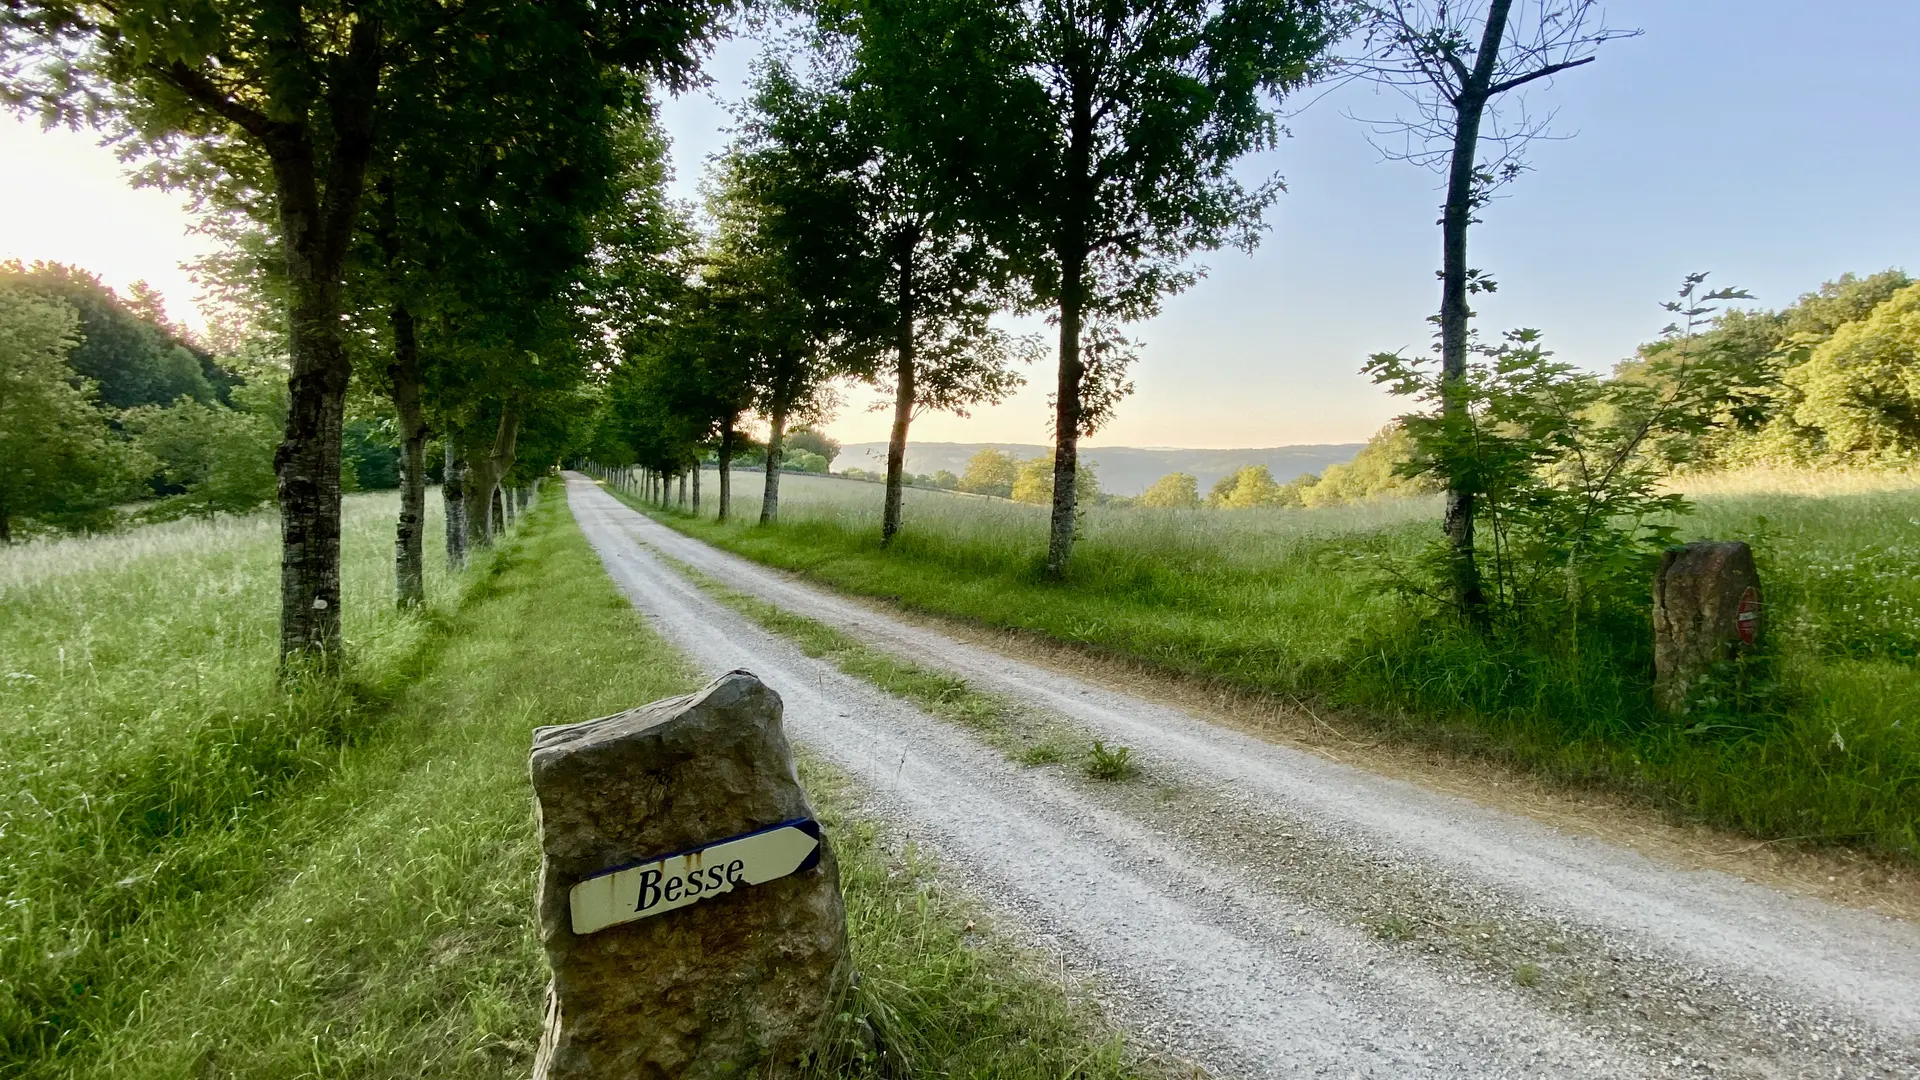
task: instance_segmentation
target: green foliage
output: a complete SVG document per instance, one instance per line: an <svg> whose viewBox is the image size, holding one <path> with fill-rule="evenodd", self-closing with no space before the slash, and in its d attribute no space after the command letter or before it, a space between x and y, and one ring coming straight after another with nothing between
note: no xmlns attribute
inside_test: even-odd
<svg viewBox="0 0 1920 1080"><path fill-rule="evenodd" d="M800 472L826 474L829 470L828 459L819 454L806 450L793 450L783 455L781 463L782 468Z"/></svg>
<svg viewBox="0 0 1920 1080"><path fill-rule="evenodd" d="M1277 484L1267 465L1248 465L1225 477L1216 484L1209 498L1209 505L1217 509L1247 509L1295 505L1299 504L1298 495L1290 488Z"/></svg>
<svg viewBox="0 0 1920 1080"><path fill-rule="evenodd" d="M1055 471L1053 453L1049 452L1018 463L1015 477L1007 496L1017 502L1035 505L1052 505ZM1074 486L1077 500L1091 505L1099 493L1094 467L1089 463L1081 462L1074 475Z"/></svg>
<svg viewBox="0 0 1920 1080"><path fill-rule="evenodd" d="M815 428L801 427L786 433L785 446L789 454L804 452L820 457L829 465L840 454L841 444ZM824 468L805 470L825 472Z"/></svg>
<svg viewBox="0 0 1920 1080"><path fill-rule="evenodd" d="M347 421L343 429L343 482L347 490L362 491L391 489L399 486L400 452L392 422L385 418L372 419L355 418Z"/></svg>
<svg viewBox="0 0 1920 1080"><path fill-rule="evenodd" d="M166 408L146 406L129 411L124 422L135 443L158 466L155 478L165 499L162 514L244 512L274 499L276 487L272 458L281 434L270 418L251 412L200 403L185 397Z"/></svg>
<svg viewBox="0 0 1920 1080"><path fill-rule="evenodd" d="M1825 453L1853 460L1909 462L1920 460L1920 285L1911 285L1883 301L1862 318L1839 325L1827 339L1812 349L1807 361L1787 371L1783 381L1798 394L1792 420L1801 426L1820 430Z"/></svg>
<svg viewBox="0 0 1920 1080"><path fill-rule="evenodd" d="M1163 509L1195 509L1202 505L1198 490L1197 478L1188 473L1171 473L1158 479L1140 498L1140 506Z"/></svg>
<svg viewBox="0 0 1920 1080"><path fill-rule="evenodd" d="M1850 395L1845 380L1821 377L1834 372L1832 349L1820 369L1800 372L1841 328L1868 318L1875 309L1914 283L1906 273L1890 270L1862 277L1846 274L1779 311L1736 310L1717 315L1712 326L1682 342L1669 338L1640 347L1638 358L1619 365L1615 376L1626 381L1660 381L1661 375L1651 367L1663 355L1684 347L1712 381L1714 404L1711 424L1673 464L1697 471L1756 465L1807 465L1876 466L1912 461L1912 454L1876 449L1886 438L1867 434L1881 423L1868 416L1887 402L1871 403ZM1811 376L1819 399L1803 414ZM1830 437L1826 424L1839 426L1839 437ZM1887 382L1874 392L1882 396L1893 385Z"/></svg>
<svg viewBox="0 0 1920 1080"><path fill-rule="evenodd" d="M1092 779L1110 782L1116 782L1130 779L1139 773L1138 766L1132 759L1131 748L1124 746L1109 748L1100 740L1095 740L1088 749L1083 768L1086 775Z"/></svg>
<svg viewBox="0 0 1920 1080"><path fill-rule="evenodd" d="M963 492L995 496L1005 498L1010 497L1020 472L1020 465L1009 453L990 447L983 447L969 459L964 473L957 482L957 489Z"/></svg>
<svg viewBox="0 0 1920 1080"><path fill-rule="evenodd" d="M20 290L0 287L0 463L0 543L10 541L18 518L69 526L102 524L113 501L132 494L143 467L140 458L109 430L107 416L93 406L93 384L75 375L66 360L77 339L78 316L70 306Z"/></svg>
<svg viewBox="0 0 1920 1080"><path fill-rule="evenodd" d="M1528 633L1577 631L1580 619L1621 605L1637 611L1646 599L1654 560L1676 534L1670 519L1686 509L1685 499L1664 487L1667 463L1710 424L1716 395L1711 368L1685 345L1691 329L1721 301L1745 297L1740 290L1703 291L1704 274L1688 275L1677 300L1666 305L1687 321L1668 330L1682 345L1651 360L1648 381L1607 380L1550 357L1536 330L1513 331L1499 347L1473 346L1482 358L1456 380L1444 379L1438 360L1410 361L1397 354L1376 354L1364 368L1376 381L1429 407L1400 419L1414 450L1404 472L1471 495L1485 550L1482 578L1492 616ZM1451 550L1442 546L1429 553L1421 569L1389 568L1399 587L1446 605L1453 604Z"/></svg>
<svg viewBox="0 0 1920 1080"><path fill-rule="evenodd" d="M1430 493L1438 489L1431 479L1406 476L1406 467L1415 454L1413 440L1404 427L1396 421L1375 433L1350 462L1332 465L1319 477L1308 475L1290 483L1297 492L1301 504L1311 508L1348 504L1381 497L1399 497Z"/></svg>
<svg viewBox="0 0 1920 1080"><path fill-rule="evenodd" d="M98 403L114 411L145 405L166 405L183 396L202 403L222 402L237 378L206 353L190 346L166 323L157 296L137 284L134 304L122 299L95 276L79 268L58 263L36 262L29 267L14 259L0 264L0 290L12 290L67 304L79 314L78 343L66 359L71 368L98 388Z"/></svg>

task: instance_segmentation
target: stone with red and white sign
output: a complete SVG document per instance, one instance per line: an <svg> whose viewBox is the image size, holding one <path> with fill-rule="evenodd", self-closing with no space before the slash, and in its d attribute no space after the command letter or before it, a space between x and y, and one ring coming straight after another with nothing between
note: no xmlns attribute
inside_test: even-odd
<svg viewBox="0 0 1920 1080"><path fill-rule="evenodd" d="M1702 676L1718 665L1760 645L1764 628L1764 607L1760 583L1750 546L1738 541L1699 541L1665 551L1654 583L1653 614L1656 700L1662 709L1676 713L1684 711Z"/></svg>
<svg viewBox="0 0 1920 1080"><path fill-rule="evenodd" d="M735 671L696 693L590 722L536 730L531 764L543 857L538 900L539 931L552 971L546 1024L533 1075L544 1080L788 1075L816 1048L850 978L844 912L833 855L801 787L782 727L780 697L749 673Z"/></svg>

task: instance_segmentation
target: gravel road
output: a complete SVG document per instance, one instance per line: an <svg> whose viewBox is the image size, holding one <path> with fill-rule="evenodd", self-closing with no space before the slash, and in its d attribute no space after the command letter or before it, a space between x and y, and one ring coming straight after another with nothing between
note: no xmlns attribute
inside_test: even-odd
<svg viewBox="0 0 1920 1080"><path fill-rule="evenodd" d="M1568 1076L1920 1077L1920 930L1906 923L1783 894L1718 873L1665 868L1633 852L1217 727L1184 713L905 623L699 543L633 512L581 475L568 474L569 505L617 584L658 629L708 673L750 669L784 696L791 734L862 782L872 806L1042 945L1091 978L1115 1019L1138 1037L1225 1076L1438 1077ZM947 671L1083 737L1131 747L1145 768L1142 778L1118 784L1089 781L1068 767L1024 768L971 735L818 660L733 612L656 557L656 552L929 668Z"/></svg>

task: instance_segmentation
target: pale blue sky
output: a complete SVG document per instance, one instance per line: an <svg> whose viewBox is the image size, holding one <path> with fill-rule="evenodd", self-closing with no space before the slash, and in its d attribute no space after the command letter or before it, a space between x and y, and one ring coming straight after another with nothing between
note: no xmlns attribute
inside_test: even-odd
<svg viewBox="0 0 1920 1080"><path fill-rule="evenodd" d="M1604 370L1669 320L1658 307L1688 270L1711 270L1713 283L1745 285L1763 305L1777 306L1843 272L1920 267L1920 61L1920 5L1906 0L1616 0L1606 5L1610 25L1643 28L1645 36L1608 45L1597 62L1534 94L1531 105L1559 108L1558 130L1578 137L1535 147L1534 168L1487 210L1472 239L1471 263L1494 273L1501 291L1480 304L1482 327L1538 326L1562 356ZM1426 317L1438 304L1437 177L1406 163L1381 161L1362 127L1342 115L1389 113L1397 100L1354 85L1323 99L1291 122L1293 138L1254 167L1280 170L1291 188L1268 218L1272 229L1252 258L1231 251L1204 257L1210 276L1136 331L1145 343L1135 394L1094 443L1226 447L1360 439L1400 409L1356 372L1371 351L1427 347ZM1038 369L1020 398L965 421L930 416L915 426L917 438L1044 442L1048 369ZM692 96L666 108L683 190L690 193L703 157L723 144L727 116L708 96ZM714 94L734 98L755 44L732 41L713 58ZM884 439L884 418L849 403L832 430L848 440Z"/></svg>
<svg viewBox="0 0 1920 1080"><path fill-rule="evenodd" d="M1609 23L1646 29L1645 36L1607 46L1598 62L1540 91L1533 104L1560 109L1559 129L1578 137L1535 148L1535 171L1516 182L1475 231L1471 260L1497 277L1502 291L1482 304L1482 327L1537 326L1561 355L1604 370L1667 322L1658 307L1688 270L1712 270L1714 283L1744 285L1774 307L1840 273L1900 266L1920 273L1920 140L1914 110L1920 99L1920 4L1907 0L1613 0ZM1292 121L1293 139L1248 169L1278 169L1289 181L1259 252L1208 255L1209 277L1134 332L1145 344L1135 394L1093 443L1206 447L1258 446L1362 439L1399 407L1356 373L1371 351L1427 347L1426 315L1437 306L1437 177L1407 164L1381 161L1347 111L1376 116L1397 103L1356 85L1329 96ZM112 156L83 135L41 132L0 119L0 205L0 257L49 258L85 264L120 287L141 276L161 286L182 318L193 292L176 264L207 247L170 195L127 190ZM755 43L724 43L712 61L713 90L668 103L681 193L691 195L704 157L724 144L727 115L710 96L736 97ZM930 415L915 425L917 439L1044 442L1051 366L1038 366L1020 397L966 420ZM884 439L885 421L854 394L831 429L846 441Z"/></svg>

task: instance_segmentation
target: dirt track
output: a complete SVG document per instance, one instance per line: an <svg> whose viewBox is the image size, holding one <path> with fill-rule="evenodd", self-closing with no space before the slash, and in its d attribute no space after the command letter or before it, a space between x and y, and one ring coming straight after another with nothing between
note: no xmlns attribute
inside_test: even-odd
<svg viewBox="0 0 1920 1080"><path fill-rule="evenodd" d="M1225 1076L1920 1076L1920 931L1904 923L1777 893L1718 873L1668 869L1631 852L1207 724L1188 715L895 620L712 549L638 515L580 476L568 476L570 506L616 582L661 631L709 673L746 667L783 694L793 735L861 781L876 808L1066 962L1092 975L1122 1025ZM749 592L1112 743L1133 747L1147 775L1125 784L1093 784L1066 768L1022 768L969 735L830 667L733 613L652 555L652 548Z"/></svg>

